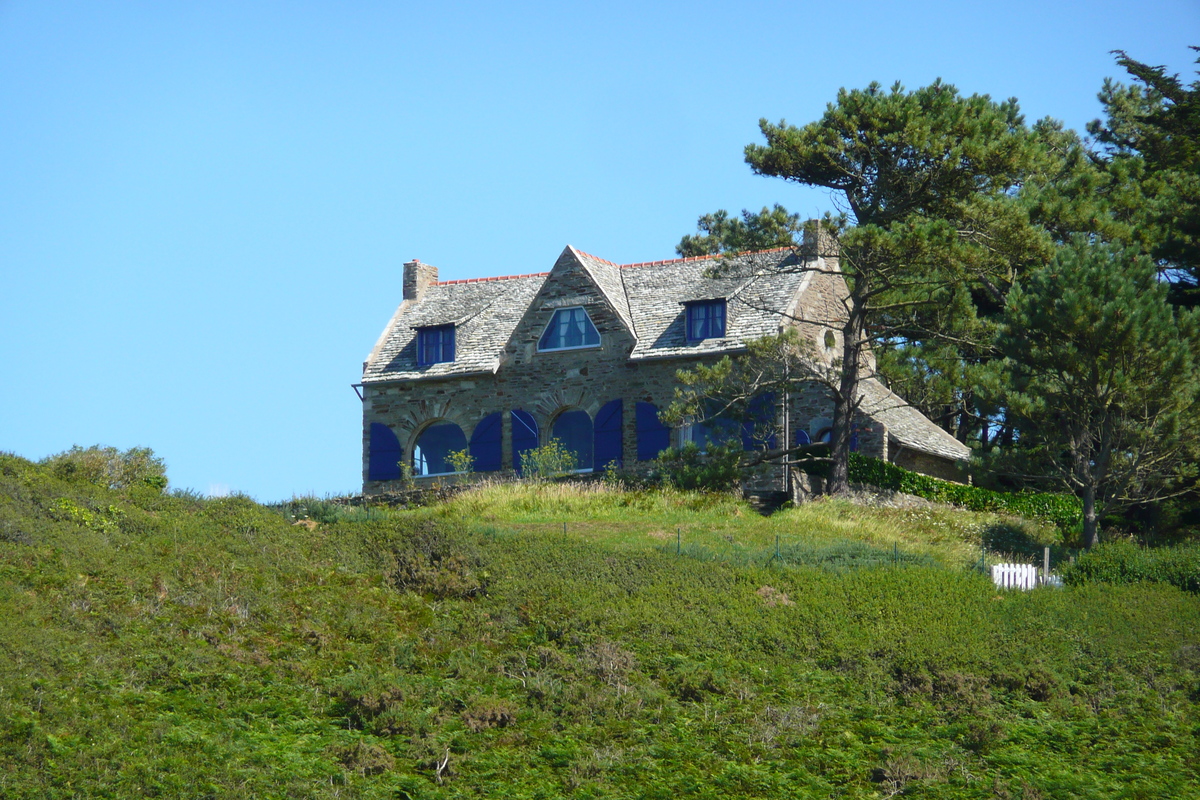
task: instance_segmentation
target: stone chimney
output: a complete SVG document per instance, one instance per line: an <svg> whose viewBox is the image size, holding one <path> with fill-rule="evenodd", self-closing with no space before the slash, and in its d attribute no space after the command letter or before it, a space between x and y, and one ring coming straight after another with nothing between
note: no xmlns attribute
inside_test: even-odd
<svg viewBox="0 0 1200 800"><path fill-rule="evenodd" d="M840 255L840 247L836 233L827 227L819 220L808 220L804 226L804 234L801 249L802 254L806 259L823 258L831 269L837 269Z"/></svg>
<svg viewBox="0 0 1200 800"><path fill-rule="evenodd" d="M403 275L403 300L420 301L428 287L438 281L438 267L422 263L416 258L404 264Z"/></svg>

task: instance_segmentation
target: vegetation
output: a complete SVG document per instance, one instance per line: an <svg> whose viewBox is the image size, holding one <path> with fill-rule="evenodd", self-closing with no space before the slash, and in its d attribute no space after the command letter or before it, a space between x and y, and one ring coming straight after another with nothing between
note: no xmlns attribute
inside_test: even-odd
<svg viewBox="0 0 1200 800"><path fill-rule="evenodd" d="M1200 449L1200 365L1194 358L1200 346L1200 312L1172 307L1151 261L1115 246L1097 245L1081 237L1059 250L1051 265L1033 272L1009 294L1007 319L998 342L1005 358L999 395L1024 434L1035 441L1017 450L1023 464L1056 481L1082 499L1085 544L1097 543L1100 518L1137 502L1186 490L1195 475Z"/></svg>
<svg viewBox="0 0 1200 800"><path fill-rule="evenodd" d="M577 455L556 438L552 438L543 445L526 451L521 456L521 472L523 476L536 480L547 480L572 474L577 468Z"/></svg>
<svg viewBox="0 0 1200 800"><path fill-rule="evenodd" d="M1200 593L1200 545L1195 544L1176 547L1156 548L1141 548L1127 541L1118 541L1102 545L1084 554L1077 561L1064 566L1064 580L1073 586L1096 582L1114 584L1157 582L1173 585L1191 593Z"/></svg>
<svg viewBox="0 0 1200 800"><path fill-rule="evenodd" d="M1074 496L1052 493L1022 492L1018 493L1000 492L979 487L945 481L901 468L896 465L855 453L851 455L850 472L851 480L877 487L911 494L937 502L949 503L975 511L994 511L1031 519L1039 519L1052 523L1065 532L1072 532L1079 527L1081 516L1081 505Z"/></svg>
<svg viewBox="0 0 1200 800"><path fill-rule="evenodd" d="M1191 308L1200 302L1200 146L1200 80L1190 84L1118 52L1118 61L1136 81L1129 86L1107 80L1100 94L1106 117L1089 125L1090 142L1049 117L1027 127L1014 100L998 103L985 96L966 97L942 82L907 93L900 85L841 91L820 119L799 127L760 121L766 143L746 146L745 159L756 173L829 189L844 212L806 230L805 243L798 242L799 218L780 206L735 218L722 211L700 217L698 234L682 238L679 253L726 253L761 245L795 246L805 271L840 271L850 294L831 319L794 321L840 328L842 352L827 368L801 370L787 340L758 344L756 369L702 368L680 373L692 397L724 411L746 395L747 377L778 384L780 375L824 383L835 401L828 491L848 490L851 423L861 396L857 384L870 368L863 351L872 342L879 370L892 388L962 441L977 445L987 481L1008 487L1068 489L1082 501L1086 545L1098 542L1101 523L1114 520L1128 527L1174 525L1168 536L1186 537L1185 520L1200 520L1200 491L1196 471L1200 427L1194 423L1200 390L1191 356L1200 344ZM790 459L794 453L782 448L761 458ZM763 368L773 352L775 368Z"/></svg>
<svg viewBox="0 0 1200 800"><path fill-rule="evenodd" d="M1194 796L1200 788L1195 720L1200 709L1200 597L1162 581L1114 584L1083 581L1061 590L1001 593L968 565L982 542L1057 535L1053 528L948 508L867 508L831 500L761 518L731 496L548 483L492 485L416 511L357 510L308 497L270 510L240 496L208 500L137 485L112 490L12 456L0 456L0 795L9 798L204 796L412 798L904 796L932 798Z"/></svg>

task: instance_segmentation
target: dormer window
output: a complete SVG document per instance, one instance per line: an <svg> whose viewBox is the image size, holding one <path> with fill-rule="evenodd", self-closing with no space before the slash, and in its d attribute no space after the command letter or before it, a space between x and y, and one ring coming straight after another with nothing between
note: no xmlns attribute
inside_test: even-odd
<svg viewBox="0 0 1200 800"><path fill-rule="evenodd" d="M538 351L574 349L600 346L600 335L583 307L570 307L556 310L549 324L542 335L538 345Z"/></svg>
<svg viewBox="0 0 1200 800"><path fill-rule="evenodd" d="M720 338L725 336L726 326L726 301L721 299L689 303L686 307L686 325L688 341L696 342L711 338Z"/></svg>
<svg viewBox="0 0 1200 800"><path fill-rule="evenodd" d="M451 362L455 361L455 328L453 324L439 326L419 328L417 334L418 366L426 366L439 363Z"/></svg>

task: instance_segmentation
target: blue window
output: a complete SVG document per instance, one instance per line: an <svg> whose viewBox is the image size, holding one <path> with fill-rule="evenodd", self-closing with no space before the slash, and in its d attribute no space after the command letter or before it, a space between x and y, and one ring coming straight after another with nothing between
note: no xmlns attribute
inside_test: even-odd
<svg viewBox="0 0 1200 800"><path fill-rule="evenodd" d="M500 412L496 412L487 416L477 424L471 436L469 444L469 451L474 461L474 470L480 472L501 470L502 460L502 416Z"/></svg>
<svg viewBox="0 0 1200 800"><path fill-rule="evenodd" d="M423 366L447 362L453 362L455 358L455 332L454 325L445 325L441 326L421 328L417 330L418 365Z"/></svg>
<svg viewBox="0 0 1200 800"><path fill-rule="evenodd" d="M457 424L447 422L429 426L420 436L413 450L413 476L423 476L453 474L455 470L449 459L450 453L468 449L467 439Z"/></svg>
<svg viewBox="0 0 1200 800"><path fill-rule="evenodd" d="M687 328L687 340L692 341L699 341L710 338L719 338L725 336L726 324L726 304L724 299L709 301L689 303L686 308Z"/></svg>
<svg viewBox="0 0 1200 800"><path fill-rule="evenodd" d="M600 335L584 309L580 307L560 309L556 311L541 338L538 347L540 351L591 347L600 345Z"/></svg>
<svg viewBox="0 0 1200 800"><path fill-rule="evenodd" d="M623 403L621 399L614 399L599 409L594 420L594 436L593 459L594 466L599 469L605 469L614 461L620 466L623 461Z"/></svg>

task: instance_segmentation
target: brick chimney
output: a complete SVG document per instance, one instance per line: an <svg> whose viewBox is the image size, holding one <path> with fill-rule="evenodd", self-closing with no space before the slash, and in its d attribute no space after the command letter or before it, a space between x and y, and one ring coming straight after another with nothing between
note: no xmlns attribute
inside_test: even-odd
<svg viewBox="0 0 1200 800"><path fill-rule="evenodd" d="M840 246L835 233L827 228L820 220L810 220L805 223L804 228L803 242L801 248L802 255L807 259L823 258L832 269L839 269Z"/></svg>
<svg viewBox="0 0 1200 800"><path fill-rule="evenodd" d="M438 281L438 267L422 263L416 258L404 264L403 275L403 299L417 301L421 300L427 288Z"/></svg>

